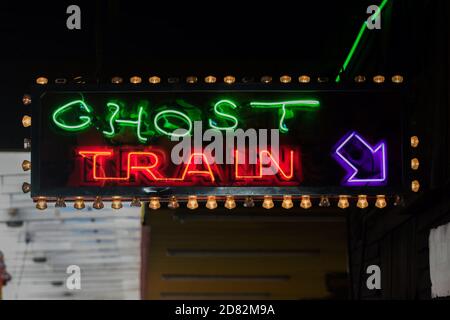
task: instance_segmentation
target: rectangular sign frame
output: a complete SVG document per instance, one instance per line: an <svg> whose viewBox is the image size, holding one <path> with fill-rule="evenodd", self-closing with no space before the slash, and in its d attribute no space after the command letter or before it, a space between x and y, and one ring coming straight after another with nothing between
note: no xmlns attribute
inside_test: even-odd
<svg viewBox="0 0 450 320"><path fill-rule="evenodd" d="M403 94L404 88L390 84L376 85L370 84L349 86L345 88L341 88L335 84L307 84L303 85L295 84L199 84L155 85L141 84L139 85L56 85L34 86L32 96L32 114L33 118L32 133L32 150L31 158L33 165L31 180L32 186L31 197L36 198L42 196L51 201L59 197L63 197L68 200L80 197L92 199L99 195L105 200L119 195L124 199L135 197L145 198L154 196L161 197L166 197L174 195L182 198L190 195L205 196L209 195L224 196L228 195L261 197L268 194L276 197L286 195L356 195L360 194L373 195L384 194L389 195L405 193L407 183L408 160L405 156L409 137L406 133L406 128L408 109L407 102ZM41 175L40 165L42 159L40 133L43 129L40 119L43 117L41 99L47 92L75 92L96 93L103 92L122 93L165 92L169 93L180 92L220 92L224 93L237 92L313 92L317 93L328 92L356 92L360 93L369 92L395 92L402 95L402 103L397 111L403 115L400 125L402 170L401 175L401 185L393 187L389 185L372 187L368 186L359 187L333 186L310 187L306 186L284 186L226 187L208 187L196 186L194 192L192 187L133 187L129 186L76 188L58 188L47 190L41 188L41 181L46 178ZM375 115L378 110L371 110Z"/></svg>

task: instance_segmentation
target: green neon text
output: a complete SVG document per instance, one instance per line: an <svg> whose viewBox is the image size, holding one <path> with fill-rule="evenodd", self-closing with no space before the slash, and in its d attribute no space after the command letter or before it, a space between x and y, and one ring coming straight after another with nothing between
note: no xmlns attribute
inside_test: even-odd
<svg viewBox="0 0 450 320"><path fill-rule="evenodd" d="M68 124L65 120L61 119L63 115L71 110L78 105L79 109L83 110L87 113L91 113L92 109L82 100L75 100L62 106L55 110L52 116L54 123L60 128L67 131L81 131L88 128L91 124L93 117L84 115L79 116L80 123L76 124Z"/></svg>
<svg viewBox="0 0 450 320"><path fill-rule="evenodd" d="M192 135L194 121L201 120L201 110L180 100L178 104L184 107L184 112L173 109L165 109L160 107L152 117L153 130L149 129L150 125L148 121L150 115L147 111L147 101L140 102L134 112L128 112L122 104L115 101L106 102L105 120L93 115L93 109L83 101L77 99L59 107L52 113L52 119L56 126L65 131L74 132L80 132L92 126L100 130L105 137L112 139L121 133L120 127L132 128L139 142L144 143L148 142L150 137L156 135L164 135L170 137L182 137ZM251 109L276 109L279 115L278 128L282 133L287 133L289 129L286 124L286 120L294 117L294 111L313 111L319 108L321 103L317 100L304 99L300 100L294 100L263 102L251 102L245 105ZM241 107L231 100L223 99L215 103L213 107L213 112L216 119L221 121L221 126L211 117L207 117L209 128L216 130L234 130L238 128L239 122L238 117L229 112L238 112ZM185 129L181 133L176 129Z"/></svg>
<svg viewBox="0 0 450 320"><path fill-rule="evenodd" d="M233 122L234 124L230 126L226 127L218 127L212 119L208 119L209 121L209 126L214 129L221 130L233 130L237 128L238 124L238 120L235 116L228 114L223 111L223 107L227 106L233 109L237 109L237 105L233 102L229 100L219 100L214 106L214 113L220 118L222 118Z"/></svg>
<svg viewBox="0 0 450 320"><path fill-rule="evenodd" d="M251 102L250 105L253 108L271 109L269 108L277 109L281 109L281 115L279 121L279 130L283 133L287 133L289 130L284 122L286 118L287 109L298 110L306 111L310 111L318 108L320 105L319 101L315 100L297 100L293 101L273 102Z"/></svg>

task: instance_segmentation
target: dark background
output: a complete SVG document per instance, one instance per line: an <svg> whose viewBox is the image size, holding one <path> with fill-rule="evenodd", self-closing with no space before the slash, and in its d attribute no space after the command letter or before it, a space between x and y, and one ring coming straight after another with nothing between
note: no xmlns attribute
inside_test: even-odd
<svg viewBox="0 0 450 320"><path fill-rule="evenodd" d="M20 128L20 120L25 109L21 105L21 98L37 76L46 75L52 83L57 76L71 79L81 75L89 82L109 82L112 75L118 75L127 80L130 75L141 75L145 81L150 75L169 76L195 75L201 78L209 73L219 77L230 73L236 77L270 75L277 79L281 74L321 76L335 78L363 22L367 17L366 8L375 1L279 1L268 3L254 1L192 2L134 1L58 1L36 2L8 1L2 4L0 15L0 68L2 72L0 92L4 106L3 122L0 128L0 148L5 149L22 149L22 140L28 131ZM368 75L401 73L410 79L419 72L419 60L423 57L415 49L424 47L416 43L415 28L423 28L427 10L437 10L445 1L420 1L390 0L382 15L382 30L373 30L362 43L349 68L349 78L356 72ZM66 26L66 7L71 4L78 4L81 9L82 30L68 30ZM420 12L420 21L414 17Z"/></svg>
<svg viewBox="0 0 450 320"><path fill-rule="evenodd" d="M21 99L36 76L45 75L52 81L57 77L72 79L76 76L84 76L88 82L109 82L111 75L119 75L127 79L131 75L141 75L144 80L153 73L162 77L212 74L219 77L230 73L237 77L271 75L275 78L282 74L336 77L366 15L366 7L376 1L278 1L265 4L261 2L212 2L201 4L168 2L165 7L155 1L139 2L135 1L37 2L9 1L0 5L0 89L2 116L0 131L0 148L21 150L24 137L29 136L29 130L20 128L20 120L27 109L21 105ZM404 75L410 99L411 114L405 114L410 133L420 136L420 147L404 157L418 156L421 162L420 171L407 173L410 179L421 179L421 193L406 203L405 207L362 213L353 208L348 212L350 230L349 241L352 297L367 299L405 299L430 298L430 284L427 240L430 228L450 221L449 186L449 75L449 3L445 0L390 0L382 15L382 30L372 31L362 41L341 83L342 87L358 73L370 77L379 73L388 76L398 73ZM384 271L382 277L383 290L366 292L364 274L365 266L378 263ZM68 31L65 25L67 5L80 4L82 11L82 31Z"/></svg>

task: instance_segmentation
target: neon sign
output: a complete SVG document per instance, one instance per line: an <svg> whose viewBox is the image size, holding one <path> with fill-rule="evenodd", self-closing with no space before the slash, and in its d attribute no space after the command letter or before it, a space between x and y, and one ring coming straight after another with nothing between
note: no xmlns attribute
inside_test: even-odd
<svg viewBox="0 0 450 320"><path fill-rule="evenodd" d="M299 90L295 88L271 90L253 87L238 89L228 86L217 91L213 86L199 89L183 88L142 89L137 87L128 90L98 87L86 89L77 86L71 90L49 86L41 89L33 101L33 183L32 193L36 196L135 196L144 197L162 192L179 196L200 195L253 195L382 194L397 192L404 184L403 162L402 97L397 92L378 90ZM174 161L173 154L179 154L180 161ZM261 133L266 133L265 139L261 139Z"/></svg>
<svg viewBox="0 0 450 320"><path fill-rule="evenodd" d="M82 100L77 99L56 108L52 115L53 122L59 128L63 130L72 132L83 131L93 125L93 110ZM183 137L192 133L193 121L188 115L182 111L171 109L165 109L156 113L153 117L153 124L155 131L148 131L149 136L156 133L170 137ZM149 114L143 106L138 106L137 114L130 114L135 120L119 118L121 114L124 110L118 102L114 102L108 101L106 105L108 112L107 117L108 128L102 131L105 136L112 139L117 133L115 125L133 127L135 127L137 137L140 143L145 143L149 140L142 131L143 126L148 127ZM279 128L280 132L285 133L289 130L285 122L286 119L290 119L294 117L292 110L313 111L320 107L320 102L317 100L294 100L290 101L260 102L249 102L250 108L271 109L275 109L280 111ZM239 122L238 118L230 113L224 112L228 108L233 110L238 109L237 104L230 100L223 99L215 103L213 109L214 115L223 122L227 122L229 126L219 126L213 118L208 118L208 123L211 128L219 130L235 130L238 126ZM184 133L174 133L173 130L181 128L171 122L169 118L180 120L186 125ZM65 114L72 112L72 118L79 118L80 124L71 124L63 119ZM165 127L171 127L173 131L168 131ZM81 110L82 114L78 114ZM164 125L160 124L164 121Z"/></svg>
<svg viewBox="0 0 450 320"><path fill-rule="evenodd" d="M374 147L370 146L357 132L351 132L342 139L342 142L339 143L334 153L336 160L346 169L347 173L343 183L347 185L382 185L387 182L386 163L386 142L380 142Z"/></svg>
<svg viewBox="0 0 450 320"><path fill-rule="evenodd" d="M218 166L205 153L197 152L190 154L187 163L174 167L167 164L167 156L164 150L149 148L138 151L131 147L123 147L112 149L98 148L81 148L76 151L77 155L76 171L81 172L71 183L75 185L105 185L109 184L126 185L140 185L145 182L154 185L196 185L215 186L235 184L236 186L251 183L256 185L271 182L288 186L300 184L302 174L299 159L299 151L285 148L281 150L283 160L279 162L273 155L270 150L260 150L258 154L258 162L254 165L246 164L240 164L239 155L243 156L244 151L235 150L235 160L233 165ZM195 163L195 159L201 159L200 163Z"/></svg>

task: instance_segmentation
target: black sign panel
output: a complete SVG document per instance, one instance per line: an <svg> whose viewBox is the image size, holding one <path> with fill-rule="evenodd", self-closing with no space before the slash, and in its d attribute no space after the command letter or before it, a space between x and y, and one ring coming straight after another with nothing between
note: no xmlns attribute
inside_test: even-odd
<svg viewBox="0 0 450 320"><path fill-rule="evenodd" d="M48 87L33 99L32 196L59 197L132 196L197 195L236 195L387 194L400 191L403 185L403 132L402 113L405 109L403 98L398 90L385 89L319 90L301 90L297 88L253 86L239 87L188 87L167 88L156 86L136 86L119 90L115 87L78 88Z"/></svg>

